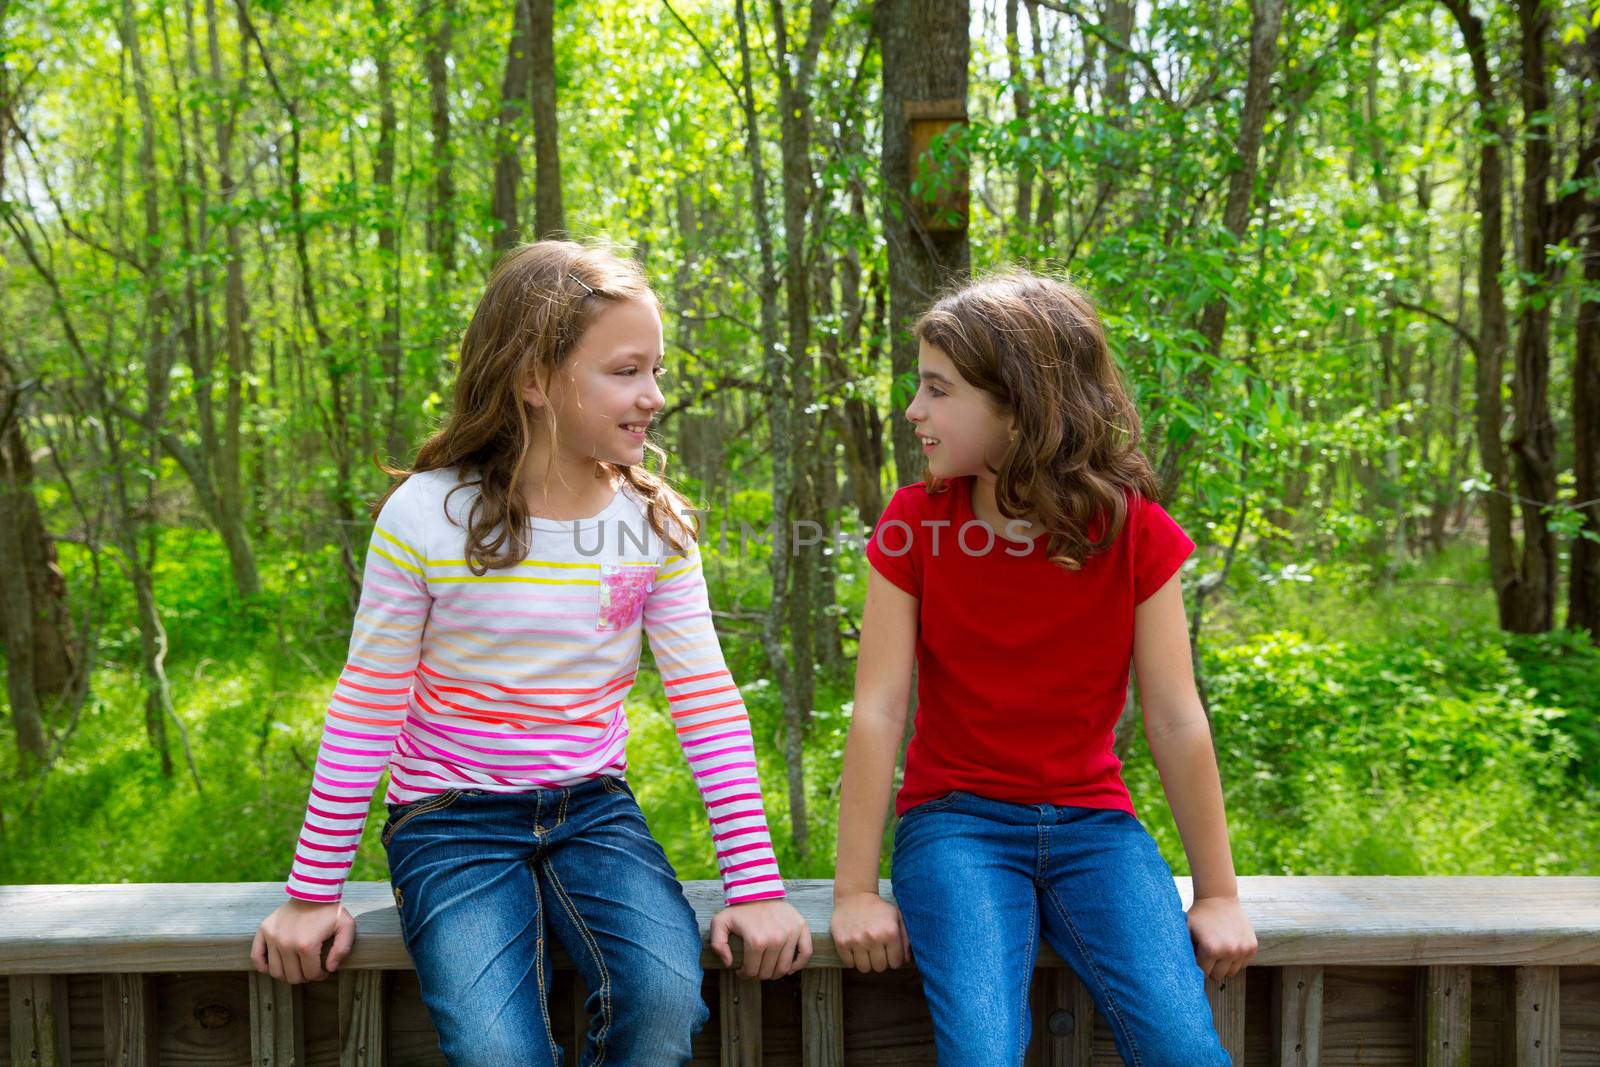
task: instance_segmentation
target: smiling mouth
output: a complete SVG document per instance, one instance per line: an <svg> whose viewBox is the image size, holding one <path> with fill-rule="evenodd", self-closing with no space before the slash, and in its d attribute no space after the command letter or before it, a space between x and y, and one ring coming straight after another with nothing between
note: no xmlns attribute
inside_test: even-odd
<svg viewBox="0 0 1600 1067"><path fill-rule="evenodd" d="M940 439L936 438L919 435L919 438L925 447L929 447L936 446L940 443Z"/></svg>
<svg viewBox="0 0 1600 1067"><path fill-rule="evenodd" d="M648 430L650 423L642 423L618 424L625 430L631 433L638 434L643 434Z"/></svg>

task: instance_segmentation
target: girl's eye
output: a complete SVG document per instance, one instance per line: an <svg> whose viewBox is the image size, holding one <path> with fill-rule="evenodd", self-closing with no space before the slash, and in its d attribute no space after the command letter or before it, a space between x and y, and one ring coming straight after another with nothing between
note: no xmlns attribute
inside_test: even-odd
<svg viewBox="0 0 1600 1067"><path fill-rule="evenodd" d="M930 386L929 389L930 395L937 398L946 396L945 392L936 387Z"/></svg>

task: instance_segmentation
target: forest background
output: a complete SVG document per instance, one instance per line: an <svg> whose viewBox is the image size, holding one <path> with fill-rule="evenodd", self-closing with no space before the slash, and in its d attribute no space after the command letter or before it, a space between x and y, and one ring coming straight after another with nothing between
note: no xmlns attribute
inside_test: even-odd
<svg viewBox="0 0 1600 1067"><path fill-rule="evenodd" d="M403 463L448 408L453 351L496 254L515 241L558 232L618 241L642 261L666 305L668 403L657 426L677 483L730 531L810 521L859 533L922 467L902 417L916 362L906 326L949 280L1011 262L1072 276L1094 295L1140 410L1169 508L1200 545L1183 578L1241 873L1600 874L1600 6L1569 0L1359 0L1289 4L1282 0L664 0L642 4L561 0L0 0L0 629L8 681L0 759L0 882L280 880L287 870L328 695L343 659L382 458ZM708 545L707 570L724 646L751 710L774 835L786 875L827 877L866 566L858 547L828 539L785 551L733 538ZM708 829L647 659L631 704L630 766L652 826L684 878L713 875ZM1136 805L1180 874L1183 856L1131 705L1117 735ZM374 808L354 877L384 877Z"/></svg>

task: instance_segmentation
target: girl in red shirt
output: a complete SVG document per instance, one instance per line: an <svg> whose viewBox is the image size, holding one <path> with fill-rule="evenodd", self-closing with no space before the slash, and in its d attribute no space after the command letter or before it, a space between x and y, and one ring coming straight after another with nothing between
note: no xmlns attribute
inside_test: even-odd
<svg viewBox="0 0 1600 1067"><path fill-rule="evenodd" d="M1085 982L1126 1064L1198 1067L1229 1062L1212 1025L1203 979L1232 977L1254 957L1256 937L1240 906L1209 725L1194 685L1178 569L1195 546L1157 502L1154 475L1138 444L1139 427L1089 298L1070 285L1018 271L990 278L943 298L918 322L920 386L906 413L923 443L929 478L896 493L868 543L870 574L842 788L832 936L846 966L882 971L915 956L933 1017L939 1061L968 1065L1020 1065L1029 1039L1029 986L1040 933ZM1113 729L1125 700L1130 664L1138 679L1145 731L1193 872L1194 900L1186 918L1169 869L1134 813L1113 748ZM915 665L919 708L896 809L893 885L897 907L877 894L879 845Z"/></svg>

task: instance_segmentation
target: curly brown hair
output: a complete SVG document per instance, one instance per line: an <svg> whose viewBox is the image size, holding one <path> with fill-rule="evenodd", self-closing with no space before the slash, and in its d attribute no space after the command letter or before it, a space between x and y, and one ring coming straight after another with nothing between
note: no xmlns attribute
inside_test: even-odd
<svg viewBox="0 0 1600 1067"><path fill-rule="evenodd" d="M423 443L409 469L382 468L397 479L371 510L375 520L387 498L412 474L457 466L476 475L479 492L467 516L467 562L476 575L526 559L530 547L524 466L532 444L536 415L521 397L521 385L534 381L544 386L567 359L597 315L610 304L639 298L659 302L638 264L602 246L547 240L515 246L498 261L462 338L452 411L442 427ZM620 478L645 504L648 521L659 537L685 555L696 531L683 517L686 505L661 476L637 465L601 464L601 472ZM646 446L665 467L666 453L652 442Z"/></svg>
<svg viewBox="0 0 1600 1067"><path fill-rule="evenodd" d="M1002 411L1015 417L1016 429L996 473L996 503L1007 519L1031 516L1048 532L1050 558L1068 569L1078 569L1088 556L1106 550L1119 536L1127 517L1130 493L1154 501L1159 493L1152 467L1140 448L1141 423L1110 353L1092 300L1074 285L1019 269L1009 269L973 282L941 298L916 322L916 337L948 355L966 381L988 394ZM930 477L928 490L938 492L948 488Z"/></svg>

